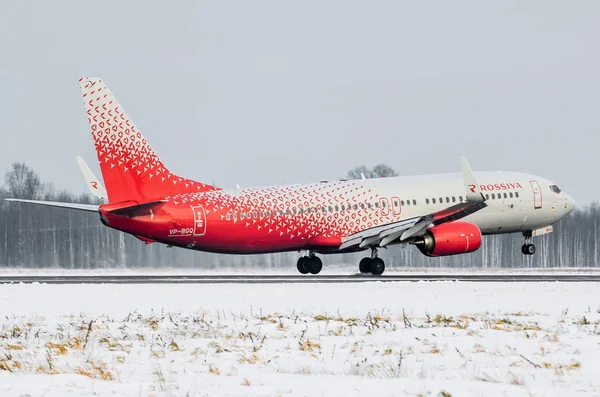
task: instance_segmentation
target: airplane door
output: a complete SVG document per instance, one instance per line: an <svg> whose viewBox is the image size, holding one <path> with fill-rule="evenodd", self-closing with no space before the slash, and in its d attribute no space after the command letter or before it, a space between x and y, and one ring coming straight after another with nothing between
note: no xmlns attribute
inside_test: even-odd
<svg viewBox="0 0 600 397"><path fill-rule="evenodd" d="M206 231L206 214L204 208L201 206L193 206L192 210L194 214L194 236L203 236Z"/></svg>
<svg viewBox="0 0 600 397"><path fill-rule="evenodd" d="M540 186L538 182L534 180L530 181L530 183L532 188L534 201L534 209L538 209L542 208L542 194Z"/></svg>

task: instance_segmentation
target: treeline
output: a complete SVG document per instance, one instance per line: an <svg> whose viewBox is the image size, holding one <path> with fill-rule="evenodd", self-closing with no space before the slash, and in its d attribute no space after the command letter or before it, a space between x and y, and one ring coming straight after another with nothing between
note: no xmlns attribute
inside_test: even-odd
<svg viewBox="0 0 600 397"><path fill-rule="evenodd" d="M210 269L223 268L287 268L293 271L298 256L296 252L279 254L242 256L232 255L220 255L167 247L161 244L146 244L132 236L110 229L102 225L97 214L85 212L6 202L2 198L7 197L85 203L94 203L96 199L87 194L76 195L66 191L58 191L49 183L43 183L37 174L24 163L14 163L6 173L4 186L0 187L0 267L27 268L99 269L106 268L156 268L173 267ZM450 257L434 258L425 257L413 246L382 248L379 254L386 260L387 268L414 267L480 267L484 268L563 267L598 267L598 224L600 220L600 207L595 203L588 207L576 210L569 216L556 225L554 233L533 239L538 249L535 256L523 256L520 251L522 236L518 234L485 237L482 248L474 253ZM395 171L386 165L378 165L371 169L361 166L349 171L346 178L354 179L397 175ZM342 255L331 255L324 258L325 265L356 265L364 253Z"/></svg>

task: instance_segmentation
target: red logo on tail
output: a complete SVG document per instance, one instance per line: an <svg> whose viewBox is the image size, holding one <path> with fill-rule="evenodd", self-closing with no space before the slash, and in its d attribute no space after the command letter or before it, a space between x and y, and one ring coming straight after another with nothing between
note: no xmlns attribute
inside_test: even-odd
<svg viewBox="0 0 600 397"><path fill-rule="evenodd" d="M472 184L468 185L471 191L471 192L475 193L475 191L476 185Z"/></svg>
<svg viewBox="0 0 600 397"><path fill-rule="evenodd" d="M94 181L92 182L91 183L91 184L94 189L98 190L98 182Z"/></svg>

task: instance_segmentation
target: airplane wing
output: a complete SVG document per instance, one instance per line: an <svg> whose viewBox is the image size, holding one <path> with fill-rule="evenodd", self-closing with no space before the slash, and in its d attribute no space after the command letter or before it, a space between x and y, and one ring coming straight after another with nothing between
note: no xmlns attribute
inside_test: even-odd
<svg viewBox="0 0 600 397"><path fill-rule="evenodd" d="M402 242L421 235L429 228L444 223L449 222L463 218L486 207L485 197L480 193L479 186L475 181L471 168L467 160L462 156L460 160L465 186L466 196L467 202L457 204L433 213L424 216L411 218L404 220L364 230L360 232L347 236L343 239L339 249L344 250L348 248L362 248L372 246L384 247L393 242Z"/></svg>

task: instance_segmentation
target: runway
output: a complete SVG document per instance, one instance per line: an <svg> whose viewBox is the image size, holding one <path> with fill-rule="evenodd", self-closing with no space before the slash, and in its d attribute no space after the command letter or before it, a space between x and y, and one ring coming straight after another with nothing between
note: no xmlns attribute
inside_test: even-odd
<svg viewBox="0 0 600 397"><path fill-rule="evenodd" d="M600 282L600 274L438 274L412 274L396 274L376 276L362 274L348 275L114 275L32 276L0 276L0 284L36 283L45 284L230 284L234 283L243 284L305 283L354 283L377 282L434 282L438 281L455 282L496 282L501 283L512 282Z"/></svg>

